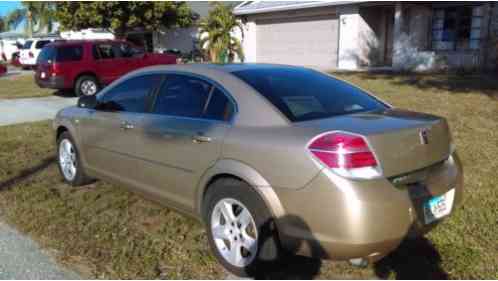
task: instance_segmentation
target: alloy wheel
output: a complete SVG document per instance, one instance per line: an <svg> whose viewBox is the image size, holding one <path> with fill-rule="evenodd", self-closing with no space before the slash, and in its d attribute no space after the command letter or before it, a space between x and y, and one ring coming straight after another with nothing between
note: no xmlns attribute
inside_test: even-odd
<svg viewBox="0 0 498 281"><path fill-rule="evenodd" d="M64 176L67 181L71 181L75 178L77 170L76 165L76 153L74 147L71 142L67 139L63 139L59 145L59 162L62 172Z"/></svg>
<svg viewBox="0 0 498 281"><path fill-rule="evenodd" d="M244 267L250 264L256 256L258 248L258 236L256 224L249 210L240 202L231 198L226 198L219 201L215 206L212 213L210 226L214 242L218 251L227 262L238 267Z"/></svg>
<svg viewBox="0 0 498 281"><path fill-rule="evenodd" d="M81 86L81 92L86 96L91 96L96 94L97 90L97 86L95 82L91 80L86 80L82 82L80 88Z"/></svg>

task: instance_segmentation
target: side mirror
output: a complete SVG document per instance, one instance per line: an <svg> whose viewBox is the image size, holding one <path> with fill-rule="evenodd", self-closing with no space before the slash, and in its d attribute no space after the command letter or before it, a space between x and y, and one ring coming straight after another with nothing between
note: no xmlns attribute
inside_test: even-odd
<svg viewBox="0 0 498 281"><path fill-rule="evenodd" d="M93 96L82 96L78 99L77 106L81 108L85 108L94 109L96 108L98 103L97 99L95 95L91 95Z"/></svg>

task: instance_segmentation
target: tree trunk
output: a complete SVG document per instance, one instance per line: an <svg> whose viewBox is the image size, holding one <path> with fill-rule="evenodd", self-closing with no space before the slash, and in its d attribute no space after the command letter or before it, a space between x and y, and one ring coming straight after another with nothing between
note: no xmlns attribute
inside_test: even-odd
<svg viewBox="0 0 498 281"><path fill-rule="evenodd" d="M33 35L33 26L32 17L32 13L28 8L27 15L27 34L30 39Z"/></svg>

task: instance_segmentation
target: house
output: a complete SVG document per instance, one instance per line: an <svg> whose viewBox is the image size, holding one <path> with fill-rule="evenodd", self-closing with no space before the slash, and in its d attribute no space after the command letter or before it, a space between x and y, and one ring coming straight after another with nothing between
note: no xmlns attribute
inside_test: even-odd
<svg viewBox="0 0 498 281"><path fill-rule="evenodd" d="M197 49L198 39L199 38L198 25L199 21L208 16L209 12L213 7L209 1L188 1L187 4L190 8L198 17L195 23L190 28L177 28L165 29L152 32L129 32L127 36L129 40L134 41L134 38L142 36L148 44L150 51L161 52L174 49L179 51L182 53L189 53ZM236 5L242 2L219 1L227 5Z"/></svg>
<svg viewBox="0 0 498 281"><path fill-rule="evenodd" d="M267 62L308 66L326 70L338 69L355 70L381 67L401 70L426 70L442 68L460 68L481 69L496 68L496 61L498 30L498 3L474 1L462 2L420 2L316 1L246 1L235 7L234 14L240 18L244 25L243 47L247 62Z"/></svg>

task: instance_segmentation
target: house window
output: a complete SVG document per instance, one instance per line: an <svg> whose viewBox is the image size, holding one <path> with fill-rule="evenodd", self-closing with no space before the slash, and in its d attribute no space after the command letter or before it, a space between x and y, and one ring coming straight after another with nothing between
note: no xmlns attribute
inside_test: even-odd
<svg viewBox="0 0 498 281"><path fill-rule="evenodd" d="M432 48L435 50L472 50L479 49L482 18L482 6L460 6L458 7L451 7L436 9L434 11L432 26Z"/></svg>

